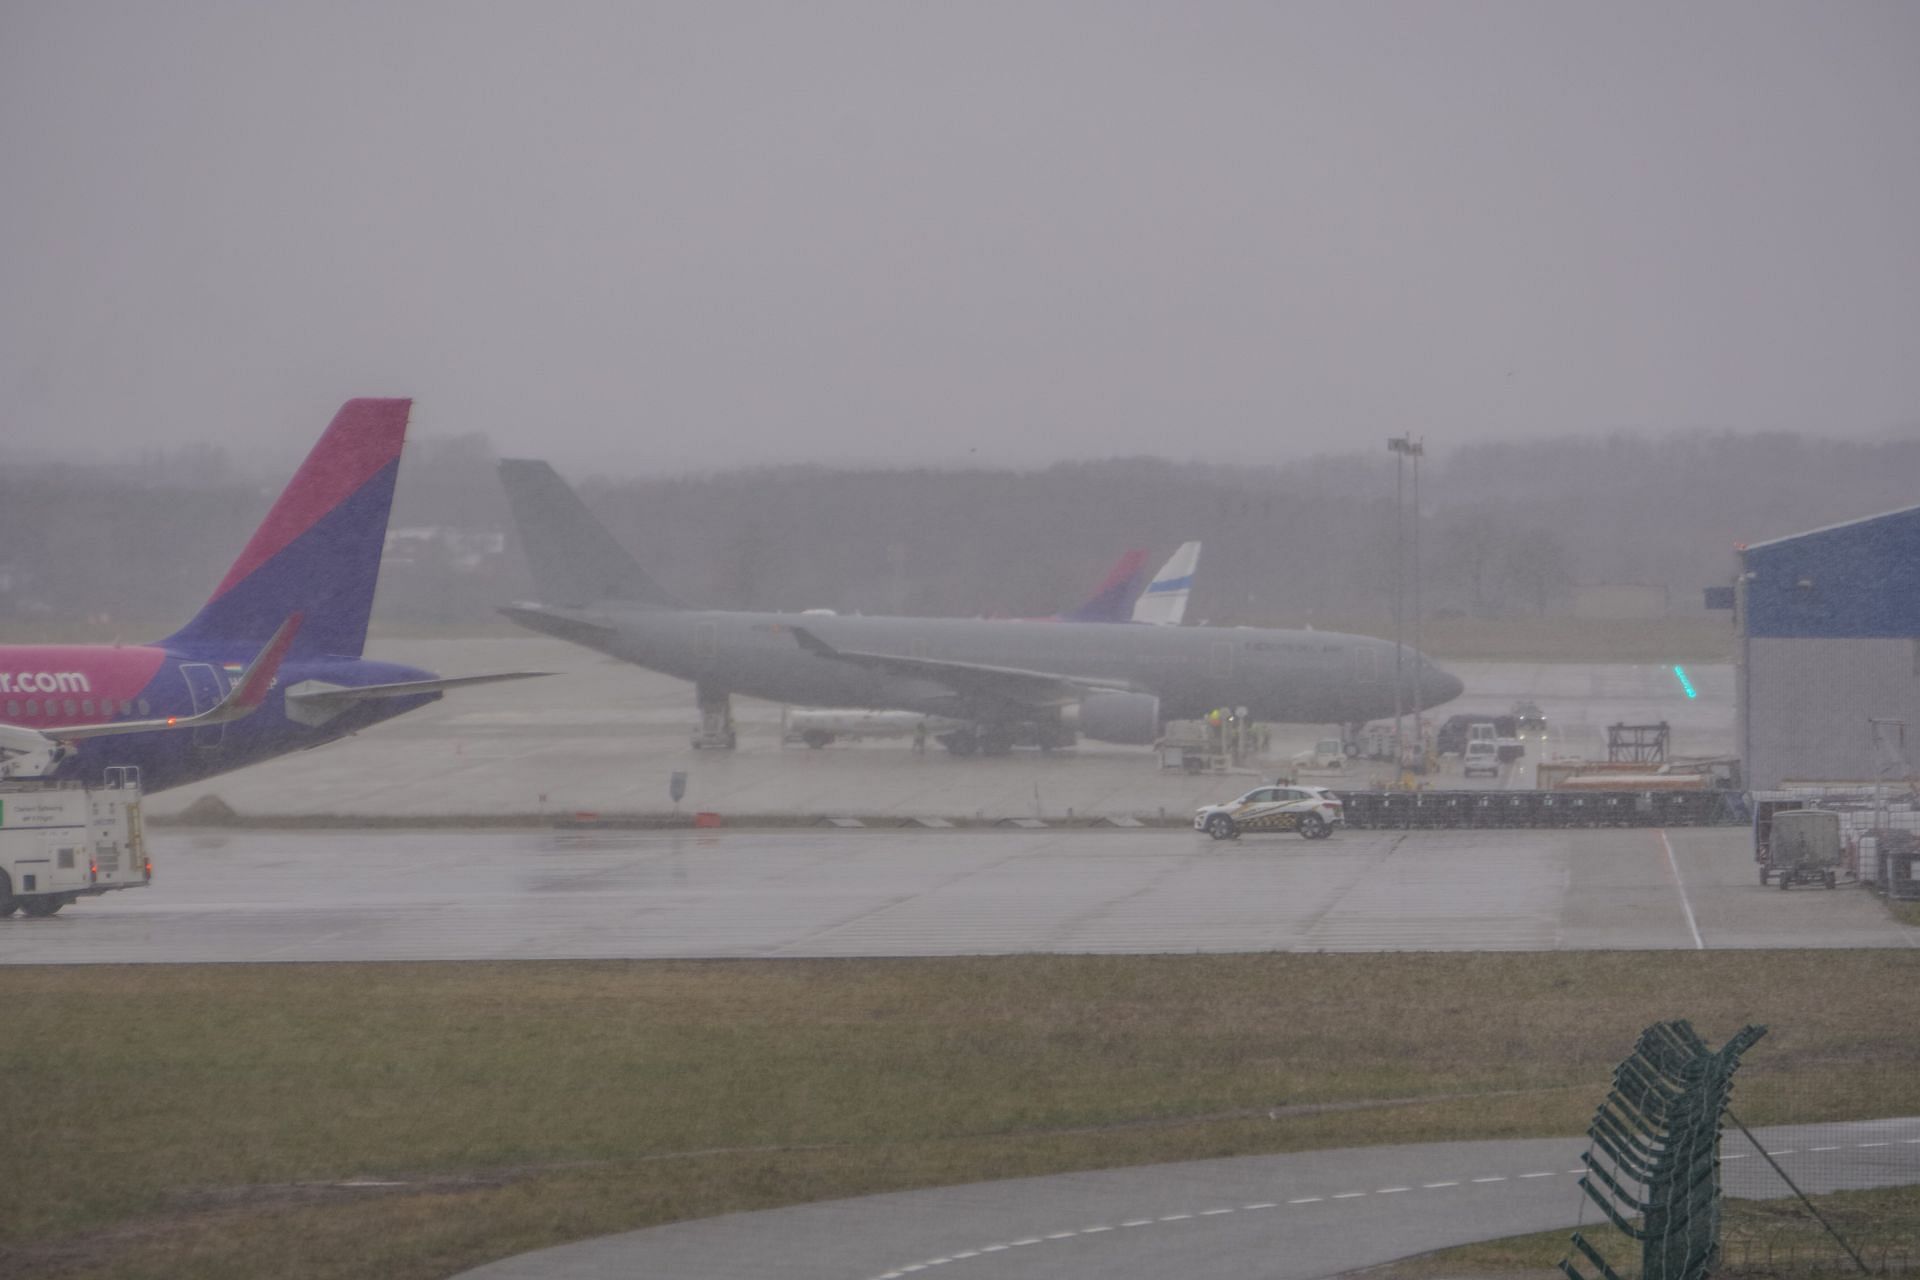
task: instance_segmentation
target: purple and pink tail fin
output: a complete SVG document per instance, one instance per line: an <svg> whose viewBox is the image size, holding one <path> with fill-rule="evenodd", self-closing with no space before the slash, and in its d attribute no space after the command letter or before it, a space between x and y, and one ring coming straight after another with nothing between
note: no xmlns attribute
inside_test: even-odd
<svg viewBox="0 0 1920 1280"><path fill-rule="evenodd" d="M1063 621L1086 622L1130 622L1135 601L1145 582L1147 550L1134 549L1124 552L1095 594L1078 608L1060 615Z"/></svg>
<svg viewBox="0 0 1920 1280"><path fill-rule="evenodd" d="M344 404L199 614L162 644L168 647L202 651L259 648L292 614L304 615L288 656L332 655L358 658L363 650L411 399L353 399Z"/></svg>

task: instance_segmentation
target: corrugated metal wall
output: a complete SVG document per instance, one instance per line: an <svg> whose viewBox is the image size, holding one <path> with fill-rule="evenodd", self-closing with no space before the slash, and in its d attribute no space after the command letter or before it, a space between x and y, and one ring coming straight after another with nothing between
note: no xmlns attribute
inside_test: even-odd
<svg viewBox="0 0 1920 1280"><path fill-rule="evenodd" d="M1743 763L1749 786L1767 790L1794 781L1893 781L1912 777L1920 767L1920 506L1751 547L1743 555L1739 616L1742 638L1738 682Z"/></svg>

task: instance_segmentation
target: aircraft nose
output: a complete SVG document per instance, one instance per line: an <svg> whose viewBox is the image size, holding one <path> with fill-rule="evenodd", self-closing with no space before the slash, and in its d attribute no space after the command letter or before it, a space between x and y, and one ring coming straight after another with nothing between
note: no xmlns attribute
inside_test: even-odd
<svg viewBox="0 0 1920 1280"><path fill-rule="evenodd" d="M1464 691L1464 684L1458 677L1436 666L1429 665L1423 680L1424 704L1428 707L1440 705L1459 697Z"/></svg>

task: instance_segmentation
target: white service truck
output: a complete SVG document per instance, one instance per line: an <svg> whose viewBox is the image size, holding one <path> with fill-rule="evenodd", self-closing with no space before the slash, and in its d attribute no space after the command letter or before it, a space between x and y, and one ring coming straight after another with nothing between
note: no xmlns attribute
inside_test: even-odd
<svg viewBox="0 0 1920 1280"><path fill-rule="evenodd" d="M30 917L49 917L77 898L149 884L153 868L146 851L140 811L139 770L130 767L106 769L102 784L95 786L37 781L0 781L0 919L20 911Z"/></svg>

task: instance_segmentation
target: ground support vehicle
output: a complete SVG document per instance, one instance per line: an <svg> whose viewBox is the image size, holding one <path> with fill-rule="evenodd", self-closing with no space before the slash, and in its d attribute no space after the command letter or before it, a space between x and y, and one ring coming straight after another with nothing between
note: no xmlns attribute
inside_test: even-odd
<svg viewBox="0 0 1920 1280"><path fill-rule="evenodd" d="M1842 862L1843 850L1840 815L1834 811L1810 808L1773 812L1759 877L1761 884L1775 883L1783 890L1796 883L1821 884L1830 890L1835 887Z"/></svg>
<svg viewBox="0 0 1920 1280"><path fill-rule="evenodd" d="M1491 777L1499 777L1501 759L1496 741L1489 737L1472 740L1468 743L1465 750L1463 771L1466 778L1482 774Z"/></svg>
<svg viewBox="0 0 1920 1280"><path fill-rule="evenodd" d="M790 707L783 714L783 743L804 745L811 748L821 748L839 740L855 741L871 738L911 739L918 729L935 739L968 727L960 721L901 710L890 710Z"/></svg>
<svg viewBox="0 0 1920 1280"><path fill-rule="evenodd" d="M148 884L153 868L146 853L140 811L140 789L137 768L109 768L101 786L84 787L74 783L14 782L0 784L0 919L19 911L31 917L49 917L77 898Z"/></svg>
<svg viewBox="0 0 1920 1280"><path fill-rule="evenodd" d="M1196 811L1192 826L1216 840L1234 839L1246 832L1296 832L1306 839L1326 839L1344 820L1343 805L1335 794L1319 787L1275 785L1255 788L1237 799L1223 804L1204 806Z"/></svg>

